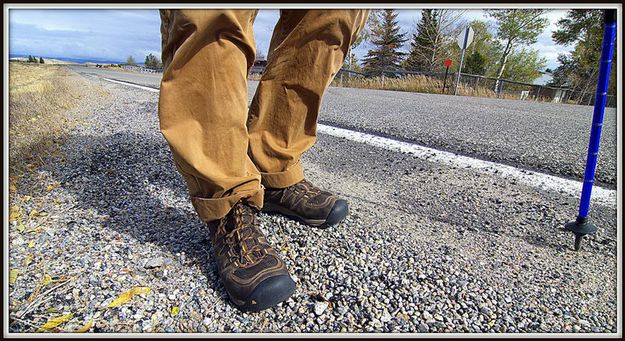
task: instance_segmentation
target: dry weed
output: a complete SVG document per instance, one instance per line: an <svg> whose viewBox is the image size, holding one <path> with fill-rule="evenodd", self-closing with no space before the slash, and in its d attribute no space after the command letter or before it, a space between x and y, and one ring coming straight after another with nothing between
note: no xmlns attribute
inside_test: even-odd
<svg viewBox="0 0 625 341"><path fill-rule="evenodd" d="M81 113L78 107L80 101L88 97L105 97L109 95L101 88L94 85L68 69L59 65L31 64L16 62L11 62L9 66L9 157L10 175L15 176L28 169L32 169L42 162L46 157L54 152L63 139L64 133L78 123Z"/></svg>

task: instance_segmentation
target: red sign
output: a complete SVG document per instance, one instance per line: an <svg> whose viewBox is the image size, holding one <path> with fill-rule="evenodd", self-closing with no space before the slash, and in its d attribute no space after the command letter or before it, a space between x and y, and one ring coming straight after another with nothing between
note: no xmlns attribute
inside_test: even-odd
<svg viewBox="0 0 625 341"><path fill-rule="evenodd" d="M450 59L446 59L444 62L445 67L450 67L452 64L452 60Z"/></svg>

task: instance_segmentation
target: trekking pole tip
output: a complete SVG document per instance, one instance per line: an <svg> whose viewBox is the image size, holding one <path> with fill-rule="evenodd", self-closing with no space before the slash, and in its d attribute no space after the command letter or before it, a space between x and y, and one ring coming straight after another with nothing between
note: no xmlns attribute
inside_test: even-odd
<svg viewBox="0 0 625 341"><path fill-rule="evenodd" d="M576 221L570 222L565 225L565 229L574 233L575 237L574 247L575 251L579 251L581 248L583 237L588 234L594 234L598 231L597 226L589 222L587 217L582 218L578 217Z"/></svg>

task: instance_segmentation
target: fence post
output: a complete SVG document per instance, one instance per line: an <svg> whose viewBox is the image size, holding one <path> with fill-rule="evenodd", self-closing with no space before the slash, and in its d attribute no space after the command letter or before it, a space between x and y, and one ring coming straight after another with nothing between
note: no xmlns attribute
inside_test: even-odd
<svg viewBox="0 0 625 341"><path fill-rule="evenodd" d="M582 105L585 98L585 95L586 93L582 91L580 96L577 101L578 106L579 105Z"/></svg>
<svg viewBox="0 0 625 341"><path fill-rule="evenodd" d="M538 89L536 93L535 101L539 101L540 95L542 89L542 85L541 87L539 84Z"/></svg>

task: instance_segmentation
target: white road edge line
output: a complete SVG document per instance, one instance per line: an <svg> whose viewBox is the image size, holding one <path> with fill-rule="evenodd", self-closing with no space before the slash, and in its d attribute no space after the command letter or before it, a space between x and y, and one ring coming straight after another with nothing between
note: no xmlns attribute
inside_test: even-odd
<svg viewBox="0 0 625 341"><path fill-rule="evenodd" d="M156 92L160 92L160 90L156 88L149 87L136 84L107 78L103 77L95 76L96 75L92 76L95 77L114 83L130 86L149 91Z"/></svg>
<svg viewBox="0 0 625 341"><path fill-rule="evenodd" d="M388 138L322 124L317 124L317 131L321 133L393 151L410 154L418 158L432 162L460 168L469 168L483 173L516 180L525 185L547 191L557 192L576 197L581 196L582 182L533 171L525 170L511 166L469 157ZM608 206L616 207L616 200L617 194L616 190L608 189L594 185L592 195L592 203ZM153 92L159 92L159 89L102 77L98 78L111 82L134 87Z"/></svg>
<svg viewBox="0 0 625 341"><path fill-rule="evenodd" d="M473 158L448 152L382 137L350 130L319 124L317 131L326 134L393 151L411 154L418 158L432 162L460 168L469 168L484 173L510 179L515 179L525 185L549 191L565 193L578 198L581 194L582 182L533 171L525 170L511 166ZM593 203L616 207L616 190L608 189L593 185L592 199Z"/></svg>

